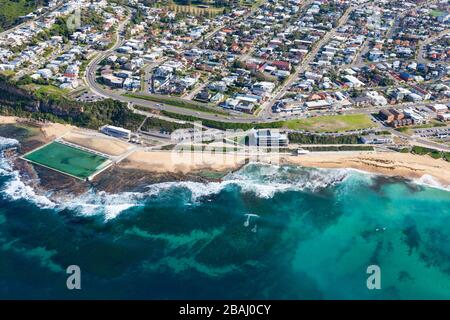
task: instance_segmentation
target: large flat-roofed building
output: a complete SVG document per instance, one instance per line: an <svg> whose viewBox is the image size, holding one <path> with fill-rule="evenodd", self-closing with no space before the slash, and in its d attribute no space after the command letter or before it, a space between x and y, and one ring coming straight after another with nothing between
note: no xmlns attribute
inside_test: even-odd
<svg viewBox="0 0 450 320"><path fill-rule="evenodd" d="M429 108L438 114L442 114L446 113L449 109L448 108L445 104L436 104L429 107Z"/></svg>
<svg viewBox="0 0 450 320"><path fill-rule="evenodd" d="M100 130L102 133L115 137L129 140L131 137L131 131L127 129L122 128L110 125L106 125L102 127L101 126Z"/></svg>
<svg viewBox="0 0 450 320"><path fill-rule="evenodd" d="M358 88L366 85L361 81L355 77L350 75L345 75L344 77L346 81L345 82L351 86L349 87Z"/></svg>
<svg viewBox="0 0 450 320"><path fill-rule="evenodd" d="M427 119L418 112L411 108L408 108L404 110L405 115L409 118L413 120L414 124L422 124L427 122Z"/></svg>
<svg viewBox="0 0 450 320"><path fill-rule="evenodd" d="M309 109L307 110L319 110L326 109L330 108L331 104L327 101L322 99L323 100L309 101L305 102L305 106Z"/></svg>
<svg viewBox="0 0 450 320"><path fill-rule="evenodd" d="M289 142L287 134L281 133L277 130L264 129L258 130L250 130L249 137L249 144L258 146L267 147L287 146Z"/></svg>
<svg viewBox="0 0 450 320"><path fill-rule="evenodd" d="M436 117L440 120L443 121L450 121L450 113L446 113L444 114L440 114Z"/></svg>
<svg viewBox="0 0 450 320"><path fill-rule="evenodd" d="M361 138L361 142L365 144L389 144L393 142L393 139L389 136L370 135L366 135L368 136L362 136Z"/></svg>
<svg viewBox="0 0 450 320"><path fill-rule="evenodd" d="M121 88L123 85L123 79L115 76L111 74L106 74L102 76L103 82L107 85L112 87Z"/></svg>

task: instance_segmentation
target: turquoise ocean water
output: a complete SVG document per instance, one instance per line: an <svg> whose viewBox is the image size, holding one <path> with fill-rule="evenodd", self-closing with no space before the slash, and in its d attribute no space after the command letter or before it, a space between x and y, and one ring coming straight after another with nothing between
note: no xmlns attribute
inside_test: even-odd
<svg viewBox="0 0 450 320"><path fill-rule="evenodd" d="M96 192L58 202L37 194L23 183L3 159L0 168L0 298L67 299L87 298L216 299L444 299L450 298L450 192L397 179L379 177L350 170L325 170L251 164L228 176L220 183L203 184L191 182L167 183L149 186L143 193L104 194ZM81 266L81 290L66 290L66 267L73 264ZM376 264L381 267L381 290L368 290L366 267Z"/></svg>

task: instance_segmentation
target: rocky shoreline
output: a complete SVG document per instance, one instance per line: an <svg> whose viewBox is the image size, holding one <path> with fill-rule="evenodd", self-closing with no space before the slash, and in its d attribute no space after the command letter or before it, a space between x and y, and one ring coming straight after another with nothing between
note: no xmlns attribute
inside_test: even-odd
<svg viewBox="0 0 450 320"><path fill-rule="evenodd" d="M170 152L141 153L109 168L89 182L81 181L46 168L33 165L21 159L20 156L52 140L63 132L74 128L67 129L64 125L50 125L51 127L29 125L22 123L12 123L0 125L0 135L15 139L20 142L16 150L4 151L4 156L8 158L14 170L18 170L21 181L34 190L37 194L44 195L51 200L65 199L82 195L91 192L105 192L109 194L116 194L124 192L144 192L149 185L166 182L188 181L205 183L210 182L220 182L225 175L240 169L246 163L246 159L232 162L227 165L218 166L211 157L209 165L180 166L180 168L170 164L171 158ZM394 153L373 154L339 153L328 152L296 157L282 157L280 163L305 167L326 168L350 168L388 176L395 176L413 180L419 179L428 175L446 187L450 184L449 173L449 163L442 160L429 159L424 156Z"/></svg>
<svg viewBox="0 0 450 320"><path fill-rule="evenodd" d="M185 181L202 182L220 181L222 177L228 173L228 171L221 172L217 171L195 171L186 173L178 172L153 172L125 167L127 160L124 160L124 165L120 164L113 166L90 182L81 181L41 166L36 166L21 159L20 156L48 142L49 138L44 135L41 130L36 130L29 134L23 133L20 126L16 126L12 124L3 124L0 131L0 135L6 135L10 138L19 141L19 146L4 151L3 155L11 165L13 170L18 172L21 181L26 185L30 187L38 194L45 195L51 200L79 196L93 190L96 192L104 192L114 194L124 192L140 192L150 185L155 183Z"/></svg>
<svg viewBox="0 0 450 320"><path fill-rule="evenodd" d="M124 192L143 192L149 185L159 183L168 182L189 181L205 183L210 182L219 182L222 178L216 178L206 177L204 171L200 171L188 173L179 173L169 172L165 173L157 172L150 172L136 169L124 168L119 165L112 167L102 174L98 176L92 181L87 182L78 180L43 167L33 165L19 158L18 153L9 151L5 155L13 165L13 169L18 171L21 179L25 184L31 187L40 194L51 194L51 197L62 198L69 195L78 196L92 190L114 194ZM225 176L228 172L213 172L217 175Z"/></svg>

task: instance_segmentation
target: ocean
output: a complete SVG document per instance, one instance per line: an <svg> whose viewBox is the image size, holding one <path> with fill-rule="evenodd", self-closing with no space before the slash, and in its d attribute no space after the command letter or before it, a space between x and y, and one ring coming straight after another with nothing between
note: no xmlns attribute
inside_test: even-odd
<svg viewBox="0 0 450 320"><path fill-rule="evenodd" d="M327 299L450 299L450 192L441 188L427 186L422 183L383 177L351 170L311 169L292 166L279 166L251 163L224 178L221 183L175 182L150 185L145 191L113 194L92 191L85 195L54 201L51 194L39 195L23 183L4 157L0 161L0 299ZM77 264L81 270L81 290L68 290L66 267ZM381 289L369 290L367 286L367 266L379 265Z"/></svg>

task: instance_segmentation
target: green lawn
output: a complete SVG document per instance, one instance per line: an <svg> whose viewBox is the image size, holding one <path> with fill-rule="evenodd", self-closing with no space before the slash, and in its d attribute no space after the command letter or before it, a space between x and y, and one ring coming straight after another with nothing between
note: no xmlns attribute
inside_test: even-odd
<svg viewBox="0 0 450 320"><path fill-rule="evenodd" d="M37 8L37 1L23 0L17 0L13 1L9 0L0 0L0 6L1 10L0 15L0 31L4 29L8 29L14 25L18 17L25 15L33 11Z"/></svg>
<svg viewBox="0 0 450 320"><path fill-rule="evenodd" d="M222 130L231 129L239 129L248 130L253 128L257 129L270 128L286 128L294 130L303 130L313 132L342 132L350 130L365 129L375 127L375 123L371 120L369 116L364 114L348 115L326 116L315 117L303 119L283 121L244 123L222 122L223 121L203 119L196 117L183 115L163 110L162 114L172 118L187 121L201 121L205 126Z"/></svg>
<svg viewBox="0 0 450 320"><path fill-rule="evenodd" d="M434 17L438 17L445 14L445 12L438 10L432 10L430 13L431 16Z"/></svg>
<svg viewBox="0 0 450 320"><path fill-rule="evenodd" d="M319 132L341 132L353 130L364 129L374 127L374 124L368 115L362 114L356 114L352 115L321 116L303 119L286 121L284 124L284 127L294 130L305 130Z"/></svg>
<svg viewBox="0 0 450 320"><path fill-rule="evenodd" d="M40 86L38 90L36 92L39 94L43 93L44 94L60 96L64 96L64 95L68 94L68 91L64 89L61 89L57 87L51 85L48 85L44 86Z"/></svg>
<svg viewBox="0 0 450 320"><path fill-rule="evenodd" d="M15 75L15 71L11 70L2 70L4 71L0 71L0 74L6 77L10 77Z"/></svg>
<svg viewBox="0 0 450 320"><path fill-rule="evenodd" d="M225 115L226 113L220 110L216 107L206 105L175 97L169 97L163 96L142 94L132 93L124 93L123 96L140 99L166 104L181 108L189 109L202 112L216 114L221 114Z"/></svg>
<svg viewBox="0 0 450 320"><path fill-rule="evenodd" d="M66 174L80 179L84 180L99 170L105 167L110 162L107 158L60 143L56 142L53 142L41 148L26 154L23 158L31 162Z"/></svg>
<svg viewBox="0 0 450 320"><path fill-rule="evenodd" d="M25 89L36 94L38 97L49 96L53 96L58 98L67 96L69 92L68 90L64 89L51 85L29 84L21 86Z"/></svg>

